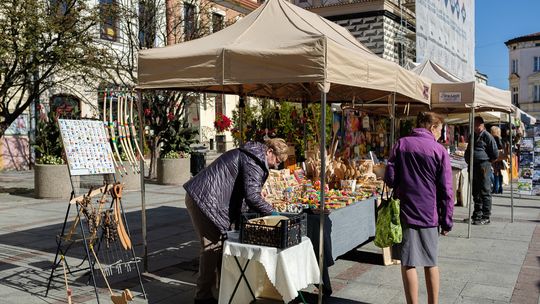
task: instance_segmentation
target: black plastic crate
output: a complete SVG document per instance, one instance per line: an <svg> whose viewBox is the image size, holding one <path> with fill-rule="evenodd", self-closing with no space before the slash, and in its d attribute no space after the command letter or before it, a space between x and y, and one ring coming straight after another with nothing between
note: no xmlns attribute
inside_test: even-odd
<svg viewBox="0 0 540 304"><path fill-rule="evenodd" d="M284 219L274 226L254 223L249 223L248 220L263 216L257 213L244 213L242 216L240 231L240 241L243 243L266 246L284 249L299 244L303 236L306 236L307 232L307 215L303 213L299 214L295 213L280 213L279 215L288 217L288 219Z"/></svg>

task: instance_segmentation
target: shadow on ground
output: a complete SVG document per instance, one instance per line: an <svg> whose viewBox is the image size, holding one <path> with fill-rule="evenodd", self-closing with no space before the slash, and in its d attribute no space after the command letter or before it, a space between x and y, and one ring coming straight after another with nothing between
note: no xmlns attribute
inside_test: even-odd
<svg viewBox="0 0 540 304"><path fill-rule="evenodd" d="M33 188L13 187L6 187L0 186L0 193L7 193L11 195L18 196L33 198L35 197Z"/></svg>
<svg viewBox="0 0 540 304"><path fill-rule="evenodd" d="M42 296L45 292L53 261L51 256L56 253L57 245L56 240L62 229L63 224L53 224L6 234L0 235L0 242L5 259L0 263L0 270L4 275L0 279L1 284L36 295ZM146 210L147 217L148 263L148 270L152 272L172 266L189 272L196 273L198 266L198 258L199 243L193 230L190 218L186 209L164 206ZM130 251L123 250L119 241L111 242L107 248L107 241L103 240L100 247L96 246L98 256L104 268L107 268L107 278L114 288L140 288L134 261L129 268L125 265L118 267L118 260L133 261ZM66 264L73 273L68 275L75 286L86 286L89 282L89 267L83 242L75 242L69 247L63 247L66 258ZM135 211L125 214L129 225L136 256L141 257L143 251L142 244L141 211ZM55 271L55 276L52 287L57 288L62 285L63 279L62 267L60 265ZM105 287L102 273L96 267L94 271L98 286ZM73 219L76 211L71 208L69 218ZM80 226L77 224L77 232L74 237L80 236ZM139 266L142 273L143 263L139 258ZM73 222L69 221L66 226L66 232ZM86 236L88 236L86 220L84 223ZM43 255L44 251L52 255Z"/></svg>

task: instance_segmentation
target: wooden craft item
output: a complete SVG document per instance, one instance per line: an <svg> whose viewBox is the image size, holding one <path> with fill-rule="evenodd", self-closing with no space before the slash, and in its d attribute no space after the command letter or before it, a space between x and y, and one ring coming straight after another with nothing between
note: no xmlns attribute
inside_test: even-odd
<svg viewBox="0 0 540 304"><path fill-rule="evenodd" d="M98 200L99 204L97 212L96 227L99 227L101 223L102 213L102 209L106 201L105 197L108 192L109 184L106 184L103 189L102 194L99 201ZM90 243L92 244L96 238L97 234L97 228L90 236Z"/></svg>
<svg viewBox="0 0 540 304"><path fill-rule="evenodd" d="M68 304L72 304L72 289L70 289L68 284L67 277L67 273L65 263L65 258L62 254L60 259L63 269L64 280L65 284L67 298L67 302Z"/></svg>
<svg viewBox="0 0 540 304"><path fill-rule="evenodd" d="M85 197L89 197L91 198L100 194L102 194L106 193L109 188L110 185L108 184L105 185L98 188L92 189L86 194L71 199L69 203L72 204L78 203L82 201Z"/></svg>
<svg viewBox="0 0 540 304"><path fill-rule="evenodd" d="M106 120L107 114L106 110L107 108L107 90L104 91L103 110L103 121L107 138L110 143L111 139L110 133L109 131L107 119ZM122 176L122 172L121 169L116 161L116 160L112 151L113 150L106 150L110 151L110 156L117 172Z"/></svg>
<svg viewBox="0 0 540 304"><path fill-rule="evenodd" d="M124 224L120 206L120 202L122 195L122 191L123 187L121 183L116 183L111 190L111 194L114 200L113 206L114 212L114 218L117 224L118 235L123 248L127 250L132 248L132 244L129 235L126 230Z"/></svg>
<svg viewBox="0 0 540 304"><path fill-rule="evenodd" d="M132 301L134 297L132 295L129 289L124 289L121 295L115 295L111 288L103 269L103 268L96 254L92 245L90 245L90 249L92 252L99 269L102 275L111 295L111 299L114 304L127 304L127 303Z"/></svg>
<svg viewBox="0 0 540 304"><path fill-rule="evenodd" d="M113 103L112 92L109 99L109 119L108 123L109 127L111 141L115 152L118 159L118 163L126 175L127 171L123 162L120 155L117 144L117 140L116 136L115 125L113 120L112 107Z"/></svg>
<svg viewBox="0 0 540 304"><path fill-rule="evenodd" d="M138 143L136 129L134 125L133 114L133 105L135 101L136 100L132 97L131 96L130 113L128 117L131 130L132 136L131 136L135 145L135 146L140 158L144 160L144 158L143 153L142 153Z"/></svg>
<svg viewBox="0 0 540 304"><path fill-rule="evenodd" d="M117 126L119 137L118 137L123 151L131 168L134 173L138 173L137 164L136 166L136 161L132 155L127 142L127 137L124 126L124 118L123 107L124 101L123 95L119 95L117 101Z"/></svg>
<svg viewBox="0 0 540 304"><path fill-rule="evenodd" d="M131 136L127 118L128 116L127 112L128 98L126 94L122 99L122 129L127 150L130 155L131 161L136 174L140 174L140 169L137 160L133 147L131 143Z"/></svg>

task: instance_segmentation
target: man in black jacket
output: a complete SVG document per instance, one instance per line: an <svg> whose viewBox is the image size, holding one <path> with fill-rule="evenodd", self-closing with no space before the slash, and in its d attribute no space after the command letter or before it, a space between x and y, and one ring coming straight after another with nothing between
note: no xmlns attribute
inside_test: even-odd
<svg viewBox="0 0 540 304"><path fill-rule="evenodd" d="M287 143L282 139L268 139L265 143L249 142L240 148L231 150L223 154L184 185L186 192L185 202L196 232L200 240L201 248L199 264L199 276L197 280L197 291L195 297L195 303L218 303L212 294L212 289L216 284L221 265L222 245L223 236L240 217L243 204L246 203L249 208L259 213L268 214L272 213L273 207L261 196L261 190L268 176L270 168L277 168L287 157Z"/></svg>
<svg viewBox="0 0 540 304"><path fill-rule="evenodd" d="M498 150L496 142L492 135L485 129L483 117L478 116L474 118L474 138L469 138L469 143L465 155L465 159L469 166L471 146L474 146L473 163L473 189L474 211L472 217L472 224L477 225L486 225L490 223L491 207L492 202L491 191L491 182L490 177L492 174L492 168L491 163L498 159Z"/></svg>

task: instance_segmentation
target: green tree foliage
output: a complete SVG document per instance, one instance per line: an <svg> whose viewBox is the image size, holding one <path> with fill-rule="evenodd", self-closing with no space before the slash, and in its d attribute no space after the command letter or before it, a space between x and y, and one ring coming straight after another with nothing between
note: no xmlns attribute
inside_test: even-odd
<svg viewBox="0 0 540 304"><path fill-rule="evenodd" d="M296 158L299 162L304 159L305 149L307 142L318 143L320 135L320 123L321 109L320 104L315 103L303 108L301 104L289 102L280 102L276 103L269 100L257 100L256 102L252 102L244 108L243 123L243 132L240 132L239 110L238 107L233 111L233 117L234 127L232 131L233 137L236 145L240 144L240 136L243 136L243 141L263 141L266 136L271 137L279 137L284 139L295 146ZM332 130L331 126L332 120L332 115L329 105L326 110L326 137L330 138ZM327 139L327 144L330 144Z"/></svg>
<svg viewBox="0 0 540 304"><path fill-rule="evenodd" d="M53 87L64 84L67 80L78 83L87 83L95 81L94 77L107 65L108 57L106 50L100 47L94 42L96 38L96 28L99 24L99 15L96 9L88 6L89 1L83 0L1 0L0 6L0 136L2 136L11 123L30 105L31 101L36 99L45 91Z"/></svg>
<svg viewBox="0 0 540 304"><path fill-rule="evenodd" d="M187 110L192 103L196 102L198 97L196 94L177 91L171 91L157 90L157 91L146 93L143 99L143 110L145 118L145 124L151 131L148 137L150 143L151 159L151 168L155 167L155 160L161 155L165 155L171 152L176 152L181 154L190 153L190 145L196 142L197 129L189 126L187 114ZM151 169L150 175L156 171Z"/></svg>
<svg viewBox="0 0 540 304"><path fill-rule="evenodd" d="M35 144L33 145L36 151L36 163L41 164L60 164L64 163L63 156L63 149L58 120L59 118L68 119L72 119L80 117L80 109L77 107L73 107L67 106L59 107L54 111L46 112L45 108L41 105L39 105L39 118L37 123Z"/></svg>

